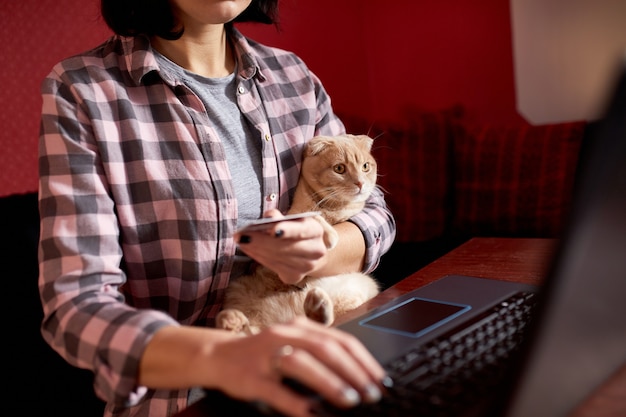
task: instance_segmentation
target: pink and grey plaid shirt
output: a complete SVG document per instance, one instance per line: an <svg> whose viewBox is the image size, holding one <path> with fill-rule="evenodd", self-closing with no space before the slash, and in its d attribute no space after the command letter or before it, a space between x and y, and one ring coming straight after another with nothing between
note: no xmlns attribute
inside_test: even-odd
<svg viewBox="0 0 626 417"><path fill-rule="evenodd" d="M160 71L147 39L114 36L97 48L57 64L42 85L43 103L40 144L40 203L41 225L39 286L45 314L41 330L46 341L71 364L94 371L97 395L108 401L106 415L167 416L185 407L187 391L152 391L138 385L137 377L139 359L146 344L158 329L166 325L212 325L230 276L236 245L232 237L238 216L236 199L221 140L217 136L201 100L188 87ZM258 132L262 144L263 210L274 208L287 211L298 177L303 144L317 134L331 135L344 133L344 126L333 113L329 98L319 81L296 55L247 40L235 28L230 30L238 61L237 87L239 108ZM366 271L371 271L395 238L395 224L379 191L375 193L364 212L351 220L361 228L367 244Z"/></svg>

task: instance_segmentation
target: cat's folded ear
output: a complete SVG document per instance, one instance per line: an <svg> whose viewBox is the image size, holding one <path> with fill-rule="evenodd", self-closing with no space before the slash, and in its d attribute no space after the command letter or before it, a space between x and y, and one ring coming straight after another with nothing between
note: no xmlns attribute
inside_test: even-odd
<svg viewBox="0 0 626 417"><path fill-rule="evenodd" d="M374 141L375 140L367 135L351 135L349 134L345 136L347 136L352 138L357 142L361 142L362 146L366 146L364 147L369 151L371 151L372 146Z"/></svg>
<svg viewBox="0 0 626 417"><path fill-rule="evenodd" d="M307 144L307 155L316 155L323 151L327 146L337 146L337 140L351 140L363 147L369 152L371 150L374 139L366 135L358 135L346 134L334 137L322 136L317 136L311 139Z"/></svg>
<svg viewBox="0 0 626 417"><path fill-rule="evenodd" d="M324 136L316 136L309 141L306 146L307 146L306 151L307 155L311 156L312 155L316 155L323 151L325 148L331 144L331 138Z"/></svg>

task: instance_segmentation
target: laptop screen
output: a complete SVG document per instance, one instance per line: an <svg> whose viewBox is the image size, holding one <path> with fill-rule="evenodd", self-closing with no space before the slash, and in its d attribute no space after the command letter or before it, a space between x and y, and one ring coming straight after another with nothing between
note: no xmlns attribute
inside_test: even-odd
<svg viewBox="0 0 626 417"><path fill-rule="evenodd" d="M561 416L567 414L613 373L626 363L626 245L626 68L618 80L614 95L607 108L605 117L592 129L581 152L577 182L568 229L562 239L547 282L537 327L531 340L507 417L546 416Z"/></svg>

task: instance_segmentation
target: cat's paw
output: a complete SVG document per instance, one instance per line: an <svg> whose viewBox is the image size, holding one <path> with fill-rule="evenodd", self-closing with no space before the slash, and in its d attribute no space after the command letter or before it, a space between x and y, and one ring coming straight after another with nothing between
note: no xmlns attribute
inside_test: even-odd
<svg viewBox="0 0 626 417"><path fill-rule="evenodd" d="M308 291L304 301L304 311L306 316L311 319L326 325L331 325L334 320L334 316L333 303L329 295L324 290L314 287Z"/></svg>
<svg viewBox="0 0 626 417"><path fill-rule="evenodd" d="M337 232L333 229L329 231L327 231L324 235L324 242L328 250L335 248L337 245L339 240L339 236Z"/></svg>
<svg viewBox="0 0 626 417"><path fill-rule="evenodd" d="M234 309L226 309L221 311L220 311L216 317L216 327L238 333L250 333L250 324L248 319L242 311Z"/></svg>
<svg viewBox="0 0 626 417"><path fill-rule="evenodd" d="M315 218L322 226L324 230L323 240L328 250L332 249L337 246L339 240L339 236L336 230L321 216L316 216Z"/></svg>

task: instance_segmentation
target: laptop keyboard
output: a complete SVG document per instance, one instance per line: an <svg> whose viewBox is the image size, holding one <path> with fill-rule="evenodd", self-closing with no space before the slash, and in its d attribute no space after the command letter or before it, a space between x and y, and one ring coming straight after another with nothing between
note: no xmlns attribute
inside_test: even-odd
<svg viewBox="0 0 626 417"><path fill-rule="evenodd" d="M460 330L450 332L383 365L394 382L381 401L375 404L365 404L349 409L340 409L322 401L317 414L321 416L354 417L434 416L439 417L456 416L469 407L493 400L493 394L509 369L506 365L510 357L517 352L530 319L532 309L535 303L535 295L529 292L517 293L475 318L470 326L465 326ZM279 416L270 410L263 409L263 414Z"/></svg>
<svg viewBox="0 0 626 417"><path fill-rule="evenodd" d="M472 404L477 404L490 399L496 387L508 369L505 365L521 344L524 330L528 324L535 297L533 293L517 293L490 310L477 317L471 325L457 332L451 332L429 343L407 353L384 366L394 381L394 385L380 403L363 405L349 410L331 410L333 407L324 407L330 412L326 415L357 416L406 416L410 415L431 416L455 416Z"/></svg>

